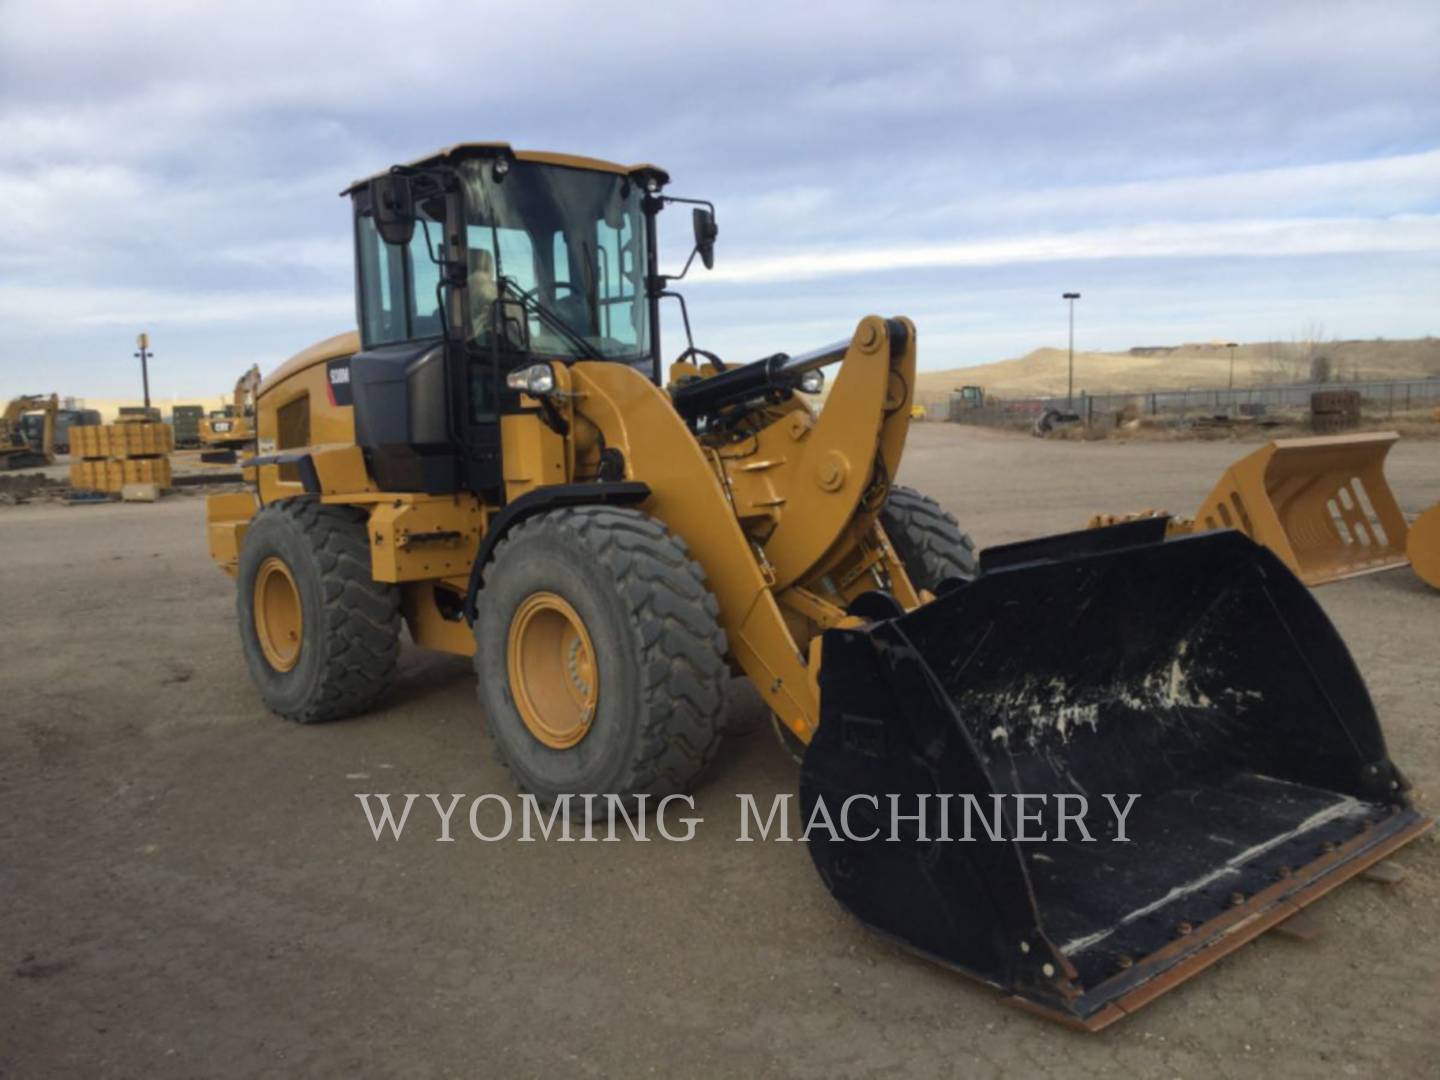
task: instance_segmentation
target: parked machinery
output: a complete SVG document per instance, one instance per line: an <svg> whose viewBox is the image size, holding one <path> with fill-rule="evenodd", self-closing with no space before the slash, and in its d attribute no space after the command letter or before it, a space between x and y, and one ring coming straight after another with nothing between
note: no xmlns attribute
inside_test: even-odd
<svg viewBox="0 0 1440 1080"><path fill-rule="evenodd" d="M1147 510L1136 514L1096 514L1090 520L1090 527L1103 527L1139 517L1167 517L1170 536L1227 528L1235 528L1272 551L1309 586L1400 567L1411 561L1406 549L1409 528L1384 475L1384 461L1399 435L1390 431L1274 440L1229 466L1194 518L1169 515L1166 511Z"/></svg>
<svg viewBox="0 0 1440 1080"><path fill-rule="evenodd" d="M1407 541L1407 554L1417 575L1434 588L1440 589L1440 505L1436 505L1423 513L1409 525Z"/></svg>
<svg viewBox="0 0 1440 1080"><path fill-rule="evenodd" d="M238 452L252 448L255 438L255 398L261 379L258 365L253 365L236 382L230 404L200 420L198 438L202 449L201 460L210 463L235 463Z"/></svg>
<svg viewBox="0 0 1440 1080"><path fill-rule="evenodd" d="M202 446L200 434L201 426L206 417L206 409L200 405L175 405L172 409L171 416L174 444L177 449L192 449Z"/></svg>
<svg viewBox="0 0 1440 1080"><path fill-rule="evenodd" d="M236 582L241 647L263 701L299 723L336 719L370 708L391 684L403 623L417 645L473 657L492 741L519 786L549 805L583 792L637 799L689 789L717 752L730 672L744 672L804 756L798 785L803 817L848 808L857 837L813 837L808 847L827 889L863 921L1047 1014L1092 1030L1109 1024L1387 854L1430 825L1410 806L1356 666L1311 594L1272 553L1233 529L1167 539L1163 522L1142 521L988 550L979 559L954 520L929 498L895 484L914 402L917 333L908 319L865 316L846 340L734 366L690 343L663 372L657 314L677 278L658 272L656 226L667 205L691 207L696 257L710 266L717 229L709 204L668 198L663 170L486 144L462 145L352 185L360 328L301 351L259 386L254 489L208 499L210 551ZM1127 843L1016 843L1016 796L1041 796L1051 828L1056 796L1138 794ZM937 842L912 815L895 841L866 839L894 794L908 811L963 792L998 811L995 842ZM837 376L818 415L805 401L831 367Z"/></svg>
<svg viewBox="0 0 1440 1080"><path fill-rule="evenodd" d="M0 469L31 468L53 464L55 460L55 434L59 404L57 395L52 394L47 397L40 395L22 395L11 400L0 418ZM32 416L39 416L38 431L26 421Z"/></svg>

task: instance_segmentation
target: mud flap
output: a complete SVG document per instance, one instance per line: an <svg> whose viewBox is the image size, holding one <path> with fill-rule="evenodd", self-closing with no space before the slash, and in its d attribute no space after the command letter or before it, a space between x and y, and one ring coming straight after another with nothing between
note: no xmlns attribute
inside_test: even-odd
<svg viewBox="0 0 1440 1080"><path fill-rule="evenodd" d="M1077 533L985 552L980 578L907 615L825 635L820 680L822 723L803 760L800 795L806 822L823 813L841 835L812 829L808 848L827 887L860 920L919 951L1012 994L1021 1003L1092 1031L1118 1019L1415 837L1432 823L1409 807L1403 779L1390 762L1368 692L1338 634L1304 586L1273 554L1234 530L1163 539L1163 519Z"/></svg>

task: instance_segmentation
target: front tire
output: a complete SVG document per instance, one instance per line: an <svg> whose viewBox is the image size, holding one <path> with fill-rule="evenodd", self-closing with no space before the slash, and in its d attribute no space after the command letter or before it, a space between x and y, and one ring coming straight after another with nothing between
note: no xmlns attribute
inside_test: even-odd
<svg viewBox="0 0 1440 1080"><path fill-rule="evenodd" d="M934 592L944 580L957 578L968 581L978 576L979 568L973 539L961 529L957 521L934 500L913 489L899 485L892 487L880 516L882 526L914 586Z"/></svg>
<svg viewBox="0 0 1440 1080"><path fill-rule="evenodd" d="M395 670L399 650L400 600L398 587L372 580L365 514L348 507L324 505L310 498L267 505L258 512L245 533L237 574L237 608L243 651L252 676L266 705L281 716L302 724L346 718L369 709L387 688Z"/></svg>
<svg viewBox="0 0 1440 1080"><path fill-rule="evenodd" d="M521 787L548 805L564 794L662 795L687 791L716 754L724 717L728 671L717 603L682 541L646 514L630 509L588 506L556 510L521 521L497 546L477 601L475 664L480 698L496 750Z"/></svg>

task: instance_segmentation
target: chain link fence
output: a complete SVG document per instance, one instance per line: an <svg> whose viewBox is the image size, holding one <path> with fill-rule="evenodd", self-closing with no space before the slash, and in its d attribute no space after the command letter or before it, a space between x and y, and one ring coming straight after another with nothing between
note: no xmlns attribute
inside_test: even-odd
<svg viewBox="0 0 1440 1080"><path fill-rule="evenodd" d="M957 392L951 393L944 414L953 422L996 426L1028 425L1050 410L1078 415L1085 423L1111 426L1121 417L1151 416L1179 420L1218 417L1281 415L1291 417L1309 412L1311 394L1318 391L1352 390L1360 393L1364 415L1371 418L1392 417L1440 406L1440 376L1421 379L1267 385L1228 389L1157 390L1127 393L1078 394L1069 402L1065 397L987 398L981 406Z"/></svg>

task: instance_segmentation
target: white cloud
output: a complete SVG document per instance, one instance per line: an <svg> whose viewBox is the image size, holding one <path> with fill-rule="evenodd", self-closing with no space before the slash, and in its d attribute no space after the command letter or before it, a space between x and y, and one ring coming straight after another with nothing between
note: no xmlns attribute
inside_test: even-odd
<svg viewBox="0 0 1440 1080"><path fill-rule="evenodd" d="M135 327L262 323L277 320L330 319L342 328L354 324L354 299L347 293L322 293L306 295L264 292L201 292L124 288L47 288L11 285L0 290L0 323L20 330L31 329L52 333L116 326Z"/></svg>
<svg viewBox="0 0 1440 1080"><path fill-rule="evenodd" d="M1394 213L1402 209L1430 209L1440 204L1440 153L1439 149L1419 153L1261 169L1107 184L1064 187L1039 187L1023 192L990 196L967 205L963 201L954 207L974 217L1005 220L1020 217L1065 215L1071 218L1183 216L1191 218L1252 213L1293 215L1318 211Z"/></svg>
<svg viewBox="0 0 1440 1080"><path fill-rule="evenodd" d="M572 0L530 6L523 18L498 18L492 5L440 0L201 5L176 1L5 0L0 56L0 303L12 347L80 380L101 377L84 362L139 321L174 320L171 350L212 356L197 393L250 355L280 355L351 321L348 210L335 193L353 178L459 140L490 138L667 166L680 193L715 197L723 230L717 273L693 277L696 322L755 349L798 346L877 303L924 314L961 348L986 349L1044 323L1053 275L1083 267L1088 299L1141 265L1155 272L1157 289L1194 295L1220 310L1284 263L1299 293L1326 261L1355 256L1328 303L1354 325L1374 325L1376 311L1407 327L1436 310L1433 266L1440 198L1440 9L1432 0L1367 5L1303 2L1120 5L1096 1L958 5L846 0L810 9L760 0L673 3L640 12ZM688 226L680 213L665 216L667 268L683 258ZM1163 325L1117 307L1104 324L1163 339ZM962 287L988 297L973 312L984 334L964 328ZM1415 314L1401 319L1375 295L1407 296ZM1271 255L1267 268L1240 270L1238 256ZM1214 259L1238 259L1228 279L1209 272ZM1279 284L1265 302L1285 308Z"/></svg>
<svg viewBox="0 0 1440 1080"><path fill-rule="evenodd" d="M296 267L302 269L349 272L353 266L353 245L348 236L333 239L299 238L292 240L277 240L222 249L217 255L221 259L263 269L273 269L279 267Z"/></svg>
<svg viewBox="0 0 1440 1080"><path fill-rule="evenodd" d="M1238 257L1267 257L1372 252L1440 252L1440 215L1407 215L1390 219L1328 218L1214 221L1199 223L1168 222L950 243L810 249L777 256L761 256L718 264L712 278L725 282L785 281L923 268L1003 266L1017 264L1119 259Z"/></svg>

